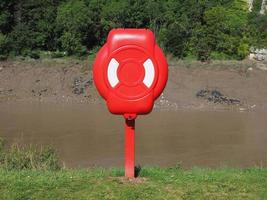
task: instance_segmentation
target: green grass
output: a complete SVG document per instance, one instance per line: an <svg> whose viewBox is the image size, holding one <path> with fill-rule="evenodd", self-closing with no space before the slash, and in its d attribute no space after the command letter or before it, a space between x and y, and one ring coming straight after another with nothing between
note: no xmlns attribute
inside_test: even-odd
<svg viewBox="0 0 267 200"><path fill-rule="evenodd" d="M267 199L267 168L233 169L228 168L216 169L206 169L194 168L190 170L181 169L178 163L176 167L170 168L143 167L138 172L139 176L135 179L125 179L123 169L105 169L97 168L85 170L86 169L62 169L55 151L51 147L25 146L14 144L8 147L4 145L4 141L0 138L0 200L23 200L36 199L40 200L73 199L77 200L88 199L114 199L131 200L142 199L146 200L167 199L231 199Z"/></svg>
<svg viewBox="0 0 267 200"><path fill-rule="evenodd" d="M200 69L227 69L246 70L251 67L251 68L255 68L259 62L260 63L267 66L267 61L257 62L257 61L245 59L241 61L237 60L211 60L206 62L202 62L197 60L193 58L183 59L179 59L174 57L170 55L166 55L168 61L169 67L177 67L195 69L199 68ZM34 66L55 67L68 67L72 66L81 65L82 67L82 72L84 72L92 69L92 65L96 55L94 51L92 53L86 56L80 58L73 56L66 56L57 58L53 58L50 56L41 56L40 59L33 59L28 57L24 57L18 56L9 58L8 61L12 62L18 65L30 65Z"/></svg>
<svg viewBox="0 0 267 200"><path fill-rule="evenodd" d="M241 61L231 60L212 60L208 62L203 62L195 60L176 60L170 59L168 60L169 66L175 67L179 67L191 69L229 69L242 70L246 70L251 67L252 68L256 67L257 63L256 61L245 60Z"/></svg>
<svg viewBox="0 0 267 200"><path fill-rule="evenodd" d="M60 163L57 155L55 150L52 148L48 146L42 147L34 145L29 145L25 146L21 145L15 143L8 147L6 147L5 142L1 137L0 140L0 169L9 170L50 170L52 171L61 169Z"/></svg>
<svg viewBox="0 0 267 200"><path fill-rule="evenodd" d="M123 174L123 170L118 169L108 170L101 169L81 170L42 171L31 170L13 171L0 170L0 198L5 200L14 199L54 199L124 199L146 199L144 200L153 199L225 199L267 199L267 169L254 168L241 170L235 169L219 169L215 170L195 168L191 170L153 168L143 168L137 181L131 181L120 178Z"/></svg>

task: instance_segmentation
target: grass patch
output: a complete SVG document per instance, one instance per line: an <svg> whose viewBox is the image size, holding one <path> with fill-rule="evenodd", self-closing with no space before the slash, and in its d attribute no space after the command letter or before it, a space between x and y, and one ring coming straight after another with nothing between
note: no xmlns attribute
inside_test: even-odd
<svg viewBox="0 0 267 200"><path fill-rule="evenodd" d="M135 179L128 179L124 178L124 170L119 168L109 169L98 168L73 170L74 169L60 169L57 157L54 150L50 148L39 148L31 146L24 146L14 145L9 148L4 147L3 139L0 143L0 199L10 200L17 199L33 199L44 200L51 199L55 200L68 199L114 199L131 200L142 199L146 200L165 199L195 199L199 200L204 199L267 199L267 169L263 168L235 169L226 168L220 169L206 169L194 168L190 170L183 170L179 164L171 168L147 167L139 168L139 176Z"/></svg>
<svg viewBox="0 0 267 200"><path fill-rule="evenodd" d="M201 68L204 69L229 69L242 70L246 70L251 67L252 68L256 67L257 63L256 61L246 60L241 61L231 60L212 60L208 62L203 62L195 60L183 60L169 59L169 66L176 67L181 67L193 69Z"/></svg>
<svg viewBox="0 0 267 200"><path fill-rule="evenodd" d="M54 149L50 147L39 147L31 145L29 146L23 146L18 144L14 144L9 148L5 147L4 142L4 140L0 138L0 168L4 170L55 170L59 170L60 168L59 162L58 158Z"/></svg>
<svg viewBox="0 0 267 200"><path fill-rule="evenodd" d="M242 170L234 169L216 169L218 170L203 169L181 170L183 169L142 168L139 179L142 181L123 180L119 177L123 175L123 169L106 170L102 169L80 170L42 171L31 171L27 170L6 172L5 170L0 170L0 193L3 199L92 199L134 199L192 199L267 199L267 169L254 168Z"/></svg>
<svg viewBox="0 0 267 200"><path fill-rule="evenodd" d="M202 62L195 59L179 59L170 55L167 55L167 59L168 61L169 67L177 67L193 69L201 68L204 69L234 69L236 70L245 71L249 68L254 68L260 63L263 65L267 65L267 61L257 62L259 61L250 60L246 59L241 61L235 60L211 60L206 62ZM38 59L33 59L33 58L17 56L17 57L10 58L7 60L14 63L17 65L30 65L34 66L53 67L71 67L77 65L83 66L80 71L85 72L92 69L93 62L96 55L94 51L92 53L84 57L78 58L80 57L70 56L58 57L54 58L50 56L42 56Z"/></svg>
<svg viewBox="0 0 267 200"><path fill-rule="evenodd" d="M10 57L5 61L2 62L9 62L15 65L16 66L26 66L43 67L64 68L73 67L77 66L81 67L81 71L83 72L91 70L92 68L93 61L95 57L95 54L90 54L87 56L82 57L68 56L59 57L43 56L39 57L41 58L36 59L28 57L18 56L14 57Z"/></svg>

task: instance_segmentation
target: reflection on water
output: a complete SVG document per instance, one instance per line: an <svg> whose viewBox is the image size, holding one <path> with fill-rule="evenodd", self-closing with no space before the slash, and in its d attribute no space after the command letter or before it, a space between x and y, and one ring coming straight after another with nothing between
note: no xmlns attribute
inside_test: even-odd
<svg viewBox="0 0 267 200"><path fill-rule="evenodd" d="M142 165L148 165L169 166L181 163L183 167L201 166L212 167L229 166L236 167L238 166L243 167L259 165L267 166L267 113L208 112L193 111L185 112L153 111L150 115L138 117L136 123L136 163ZM101 105L91 104L54 104L48 103L0 103L0 136L6 139L9 143L18 142L28 144L50 145L54 146L59 153L60 157L68 167L80 167L101 166L105 167L118 166L123 166L124 160L124 121L122 117L109 114L105 107Z"/></svg>

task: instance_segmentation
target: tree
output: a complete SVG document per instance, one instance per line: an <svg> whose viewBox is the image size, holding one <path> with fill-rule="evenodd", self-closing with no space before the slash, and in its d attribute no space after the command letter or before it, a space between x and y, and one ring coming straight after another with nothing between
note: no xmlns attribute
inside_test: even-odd
<svg viewBox="0 0 267 200"><path fill-rule="evenodd" d="M10 40L12 44L12 50L15 54L19 54L23 53L26 49L30 51L35 49L50 50L55 50L55 41L56 41L54 29L55 29L56 6L59 4L58 0L21 0L16 2L13 15L14 17L14 25L13 29L9 35Z"/></svg>
<svg viewBox="0 0 267 200"><path fill-rule="evenodd" d="M90 13L84 1L80 0L72 0L60 5L57 12L57 16L56 20L58 29L60 34L59 40L61 45L60 46L62 50L67 51L68 55L75 54L80 54L84 53L84 49L86 49L84 42L87 40L86 36L88 36L86 33L90 27L91 24Z"/></svg>
<svg viewBox="0 0 267 200"><path fill-rule="evenodd" d="M164 42L164 46L167 51L172 53L175 56L179 58L183 58L186 54L187 47L187 43L188 39L190 36L189 30L187 29L188 25L185 19L184 23L181 23L177 22L172 24L168 26L166 30Z"/></svg>
<svg viewBox="0 0 267 200"><path fill-rule="evenodd" d="M4 33L5 34L9 33L12 29L12 27L14 24L14 16L13 14L16 0L1 0L0 3L0 32Z"/></svg>
<svg viewBox="0 0 267 200"><path fill-rule="evenodd" d="M153 30L160 45L165 51L181 59L188 56L196 57L201 60L222 58L227 59L242 59L246 57L250 46L258 47L262 48L267 47L267 15L260 15L259 10L261 6L261 0L254 0L254 8L252 13L248 13L248 6L245 0L154 0L147 1L145 0L18 0L0 0L0 30L2 41L1 48L5 47L6 54L12 51L16 55L26 55L32 51L54 51L56 50L65 51L70 55L76 54L80 56L92 49L96 49L105 42L108 32L113 28L149 28Z"/></svg>
<svg viewBox="0 0 267 200"><path fill-rule="evenodd" d="M259 13L259 12L261 8L261 0L254 0L253 5L253 9L251 13L249 13L248 18L248 23L249 29L248 27L248 32L250 43L252 46L260 48L266 48L267 46L267 14L263 15Z"/></svg>
<svg viewBox="0 0 267 200"><path fill-rule="evenodd" d="M204 14L203 20L205 24L203 26L205 30L201 29L202 35L207 38L205 39L206 45L207 53L211 54L213 52L217 52L216 56L219 54L221 55L226 54L223 57L233 58L238 59L242 59L245 57L243 53L238 54L238 50L244 49L242 52L248 52L244 48L248 46L247 40L243 40L246 36L247 24L247 13L241 8L237 9L235 3L228 7L219 6L213 7L207 10ZM195 39L197 47L201 42L204 38L200 36L201 40ZM201 49L203 45L200 45L201 48L195 48L203 51ZM207 55L208 58L211 55Z"/></svg>

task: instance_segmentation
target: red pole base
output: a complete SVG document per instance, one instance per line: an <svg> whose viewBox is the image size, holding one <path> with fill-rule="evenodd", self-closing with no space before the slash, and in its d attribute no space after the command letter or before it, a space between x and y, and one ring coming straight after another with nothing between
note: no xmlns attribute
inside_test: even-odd
<svg viewBox="0 0 267 200"><path fill-rule="evenodd" d="M132 178L136 177L135 176L135 119L125 119L125 177Z"/></svg>

